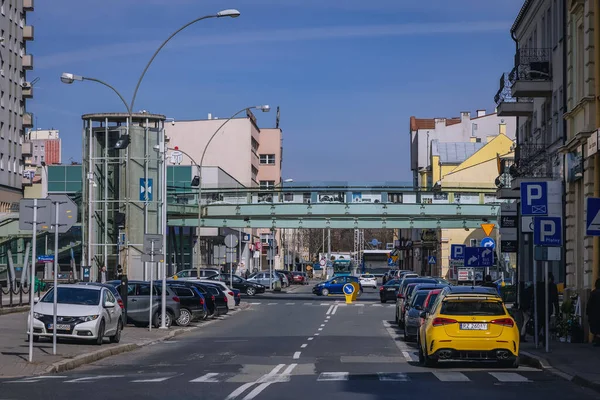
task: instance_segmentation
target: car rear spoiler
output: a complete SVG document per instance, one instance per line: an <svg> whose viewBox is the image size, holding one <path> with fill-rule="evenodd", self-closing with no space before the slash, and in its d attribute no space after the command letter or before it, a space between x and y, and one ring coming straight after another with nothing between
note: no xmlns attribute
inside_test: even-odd
<svg viewBox="0 0 600 400"><path fill-rule="evenodd" d="M462 295L452 296L447 296L443 299L444 303L445 301L458 300L474 300L478 299L483 300L495 300L501 302L503 301L502 298L496 295L484 295L480 294L468 295L464 295L460 294Z"/></svg>

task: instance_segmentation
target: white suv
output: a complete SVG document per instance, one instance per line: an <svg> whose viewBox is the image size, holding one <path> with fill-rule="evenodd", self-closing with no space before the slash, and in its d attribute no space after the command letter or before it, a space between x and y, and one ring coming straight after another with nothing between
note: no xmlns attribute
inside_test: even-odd
<svg viewBox="0 0 600 400"><path fill-rule="evenodd" d="M57 310L57 337L90 340L94 341L98 345L102 345L104 337L109 337L112 344L120 341L123 325L121 308L117 303L116 299L109 289L98 286L66 285L58 285ZM35 298L33 329L33 340L38 341L40 337L53 337L53 313L54 289L50 289L41 300Z"/></svg>

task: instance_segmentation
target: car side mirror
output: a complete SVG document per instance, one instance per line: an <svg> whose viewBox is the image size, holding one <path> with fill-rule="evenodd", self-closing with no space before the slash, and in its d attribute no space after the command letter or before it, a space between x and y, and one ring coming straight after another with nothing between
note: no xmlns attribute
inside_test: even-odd
<svg viewBox="0 0 600 400"><path fill-rule="evenodd" d="M416 310L423 311L423 310L422 306L418 305L416 305L415 308Z"/></svg>
<svg viewBox="0 0 600 400"><path fill-rule="evenodd" d="M115 307L115 303L108 301L106 301L104 305L104 308L113 308Z"/></svg>
<svg viewBox="0 0 600 400"><path fill-rule="evenodd" d="M422 311L420 314L420 318L425 319L427 318L427 313L426 311Z"/></svg>
<svg viewBox="0 0 600 400"><path fill-rule="evenodd" d="M34 300L34 304L37 304L40 300L40 298L38 297L34 297L33 302Z"/></svg>

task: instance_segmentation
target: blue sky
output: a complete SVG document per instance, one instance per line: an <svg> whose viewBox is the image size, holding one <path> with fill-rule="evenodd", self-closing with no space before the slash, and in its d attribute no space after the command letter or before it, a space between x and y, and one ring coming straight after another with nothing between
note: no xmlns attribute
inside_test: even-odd
<svg viewBox="0 0 600 400"><path fill-rule="evenodd" d="M102 79L117 87L126 99L130 99L139 74L156 47L173 31L191 19L227 8L239 8L241 17L201 21L180 34L163 50L149 70L137 97L135 110L144 109L180 120L205 118L208 113L224 118L253 103L281 106L281 124L284 134L284 175L300 181L317 180L410 181L409 156L409 117L458 116L459 112L484 108L491 112L500 74L511 69L515 45L508 31L524 0L485 1L481 0L201 0L54 0L36 2L35 12L28 14L28 24L35 25L35 41L27 45L34 58L34 70L28 74L29 80L40 77L27 110L34 114L35 127L60 129L63 140L63 163L81 160L81 115L88 112L123 111L123 106L112 92L90 81L67 85L60 83L60 73L69 72ZM275 126L275 112L258 116L261 127Z"/></svg>

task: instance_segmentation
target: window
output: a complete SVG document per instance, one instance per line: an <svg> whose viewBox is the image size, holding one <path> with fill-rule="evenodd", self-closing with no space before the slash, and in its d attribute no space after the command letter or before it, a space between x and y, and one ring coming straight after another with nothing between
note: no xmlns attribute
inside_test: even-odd
<svg viewBox="0 0 600 400"><path fill-rule="evenodd" d="M275 163L275 155L273 154L261 154L260 157L260 164L274 165Z"/></svg>
<svg viewBox="0 0 600 400"><path fill-rule="evenodd" d="M439 314L450 315L458 315L465 316L463 315L476 316L499 316L506 315L501 302L491 301L472 301L444 301L442 304L442 308Z"/></svg>
<svg viewBox="0 0 600 400"><path fill-rule="evenodd" d="M584 43L584 29L583 24L577 25L576 48L576 69L575 67L576 75L573 77L576 81L576 88L577 92L574 96L574 105L578 103L582 99L584 95L585 82L584 55L585 50Z"/></svg>
<svg viewBox="0 0 600 400"><path fill-rule="evenodd" d="M13 160L13 173L17 174L16 173L18 172L18 167L17 160L16 156Z"/></svg>
<svg viewBox="0 0 600 400"><path fill-rule="evenodd" d="M311 193L303 193L303 203L308 204L312 203L311 202Z"/></svg>
<svg viewBox="0 0 600 400"><path fill-rule="evenodd" d="M398 204L402 203L402 193L388 193L388 203L394 203Z"/></svg>
<svg viewBox="0 0 600 400"><path fill-rule="evenodd" d="M260 188L263 189L274 189L275 185L275 181L260 181Z"/></svg>
<svg viewBox="0 0 600 400"><path fill-rule="evenodd" d="M5 4L6 0L2 0L0 8L0 13L1 11L2 15L5 15Z"/></svg>
<svg viewBox="0 0 600 400"><path fill-rule="evenodd" d="M0 169L3 170L4 168L4 153L0 153Z"/></svg>
<svg viewBox="0 0 600 400"><path fill-rule="evenodd" d="M294 200L294 194L292 193L284 193L284 194L283 198L284 202L293 202Z"/></svg>
<svg viewBox="0 0 600 400"><path fill-rule="evenodd" d="M0 122L0 138L4 139L5 135L4 122Z"/></svg>
<svg viewBox="0 0 600 400"><path fill-rule="evenodd" d="M470 247L477 247L477 239L470 239Z"/></svg>
<svg viewBox="0 0 600 400"><path fill-rule="evenodd" d="M4 97L5 99L4 91L0 91L0 107L4 108L5 106Z"/></svg>
<svg viewBox="0 0 600 400"><path fill-rule="evenodd" d="M260 164L267 165L274 165L275 163L275 155L273 154L261 154L260 157Z"/></svg>
<svg viewBox="0 0 600 400"><path fill-rule="evenodd" d="M12 157L10 156L8 156L7 163L7 169L10 174L11 171L11 162Z"/></svg>

